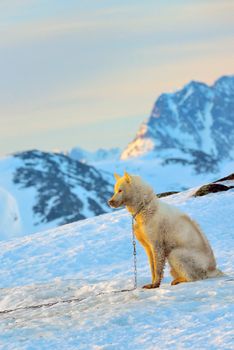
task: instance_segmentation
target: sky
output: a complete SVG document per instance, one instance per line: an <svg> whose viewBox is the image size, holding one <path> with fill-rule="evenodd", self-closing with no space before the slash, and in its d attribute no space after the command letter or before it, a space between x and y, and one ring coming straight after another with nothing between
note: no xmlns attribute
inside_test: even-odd
<svg viewBox="0 0 234 350"><path fill-rule="evenodd" d="M228 0L95 0L1 0L0 7L0 156L18 151L37 148L44 150L66 150L78 145L91 151L100 148L119 147L123 149L133 138L141 123L149 116L156 98L162 93L175 91L191 80L198 80L211 84L222 75L234 74L234 0Z"/></svg>

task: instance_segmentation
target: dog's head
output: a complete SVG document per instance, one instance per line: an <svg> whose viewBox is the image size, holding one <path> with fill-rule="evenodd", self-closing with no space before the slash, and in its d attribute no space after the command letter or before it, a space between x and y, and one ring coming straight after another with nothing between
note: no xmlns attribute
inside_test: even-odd
<svg viewBox="0 0 234 350"><path fill-rule="evenodd" d="M110 206L114 208L118 208L127 204L129 198L131 187L132 179L130 175L129 175L126 171L122 177L115 173L114 176L116 180L116 182L114 188L114 193L113 195L108 202Z"/></svg>

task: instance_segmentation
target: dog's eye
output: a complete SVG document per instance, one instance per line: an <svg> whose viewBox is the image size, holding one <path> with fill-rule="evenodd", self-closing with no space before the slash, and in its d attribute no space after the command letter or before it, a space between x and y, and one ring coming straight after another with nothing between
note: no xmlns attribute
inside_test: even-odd
<svg viewBox="0 0 234 350"><path fill-rule="evenodd" d="M123 190L119 189L118 193L121 193L122 191Z"/></svg>

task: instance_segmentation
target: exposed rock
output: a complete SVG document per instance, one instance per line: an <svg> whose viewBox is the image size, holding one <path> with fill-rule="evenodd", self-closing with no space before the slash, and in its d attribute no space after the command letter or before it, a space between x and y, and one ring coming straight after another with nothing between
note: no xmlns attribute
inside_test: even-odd
<svg viewBox="0 0 234 350"><path fill-rule="evenodd" d="M230 174L230 175L220 179L214 182L214 183L219 182L227 181L232 180L234 180L234 173Z"/></svg>
<svg viewBox="0 0 234 350"><path fill-rule="evenodd" d="M197 190L193 195L194 197L208 195L206 194L219 192L223 191L226 191L232 188L233 187L225 186L226 185L211 183L213 184L210 184L204 185Z"/></svg>
<svg viewBox="0 0 234 350"><path fill-rule="evenodd" d="M157 197L160 198L168 196L175 194L180 193L179 191L168 191L170 192L165 192L157 194Z"/></svg>

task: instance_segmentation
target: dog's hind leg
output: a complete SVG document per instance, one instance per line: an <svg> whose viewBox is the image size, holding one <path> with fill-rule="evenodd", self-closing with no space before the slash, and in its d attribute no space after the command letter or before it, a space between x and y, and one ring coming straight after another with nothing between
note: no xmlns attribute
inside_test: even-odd
<svg viewBox="0 0 234 350"><path fill-rule="evenodd" d="M179 275L174 268L171 268L170 272L171 276L172 274L173 280L171 283L171 285L174 285L185 282L189 282L185 279L187 278L180 277Z"/></svg>
<svg viewBox="0 0 234 350"><path fill-rule="evenodd" d="M168 261L174 273L172 275L174 279L171 284L174 285L184 282L189 282L203 279L207 278L206 267L206 261L205 257L197 252L192 252L188 250L180 248L181 249L176 249L170 253L168 257Z"/></svg>
<svg viewBox="0 0 234 350"><path fill-rule="evenodd" d="M179 277L176 271L172 268L170 269L170 273L174 279L177 279Z"/></svg>
<svg viewBox="0 0 234 350"><path fill-rule="evenodd" d="M179 278L175 278L171 283L171 285L176 285L180 283L190 282L185 278L181 277L177 277Z"/></svg>

